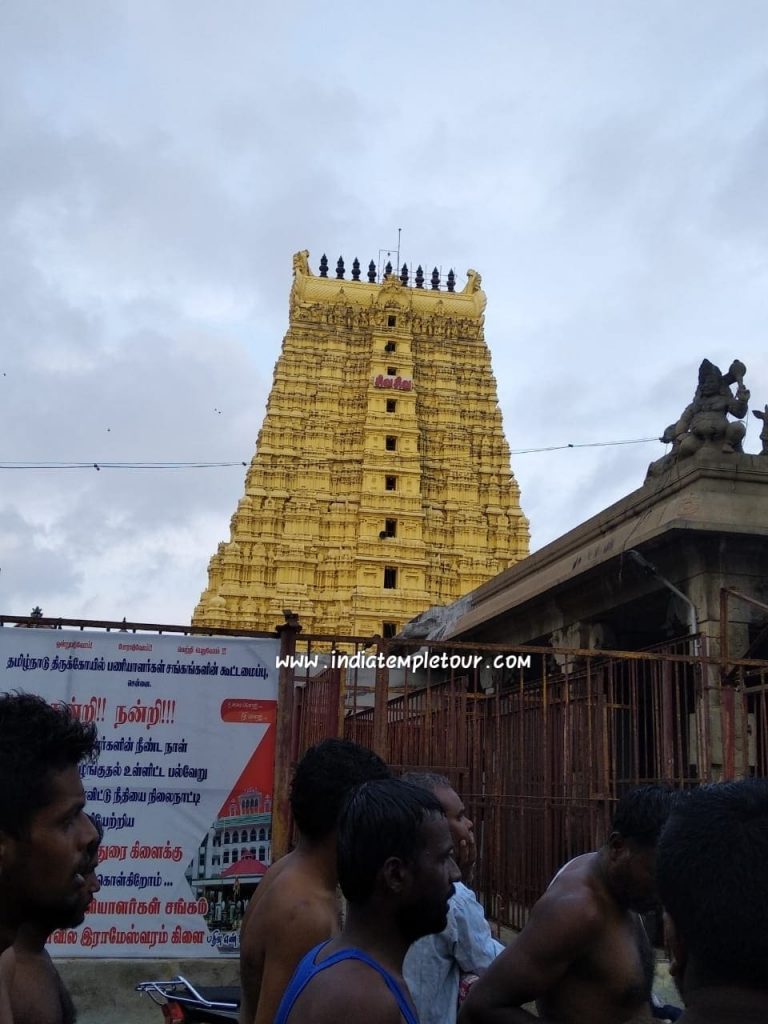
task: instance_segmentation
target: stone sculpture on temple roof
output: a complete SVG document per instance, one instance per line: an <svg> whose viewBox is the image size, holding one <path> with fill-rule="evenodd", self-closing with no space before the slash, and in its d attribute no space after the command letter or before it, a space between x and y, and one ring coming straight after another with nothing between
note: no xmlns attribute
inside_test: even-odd
<svg viewBox="0 0 768 1024"><path fill-rule="evenodd" d="M762 421L762 428L759 436L762 443L762 449L760 454L764 456L768 456L768 405L766 405L764 411L760 410L753 410L753 415Z"/></svg>
<svg viewBox="0 0 768 1024"><path fill-rule="evenodd" d="M649 475L658 475L670 469L676 464L700 452L706 452L726 457L743 453L742 442L746 432L746 426L740 422L747 414L750 394L743 381L747 366L735 359L725 375L709 359L704 359L699 367L698 384L691 403L686 407L677 421L666 428L660 439L665 444L672 443L672 451L649 466ZM731 390L736 383L736 391Z"/></svg>

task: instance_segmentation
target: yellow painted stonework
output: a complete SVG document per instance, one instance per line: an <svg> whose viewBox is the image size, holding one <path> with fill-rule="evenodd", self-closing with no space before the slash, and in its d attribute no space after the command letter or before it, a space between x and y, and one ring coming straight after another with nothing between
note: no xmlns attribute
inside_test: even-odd
<svg viewBox="0 0 768 1024"><path fill-rule="evenodd" d="M289 322L254 457L246 475L245 492L231 520L231 541L220 544L209 565L209 583L193 615L194 625L271 630L283 621L283 608L298 612L305 631L371 635L397 629L429 606L451 602L528 554L528 525L519 505L519 488L512 475L489 355L483 336L484 295L477 272L469 271L466 286L458 292L405 286L392 274L380 283L318 276L310 271L306 251L295 255Z"/></svg>

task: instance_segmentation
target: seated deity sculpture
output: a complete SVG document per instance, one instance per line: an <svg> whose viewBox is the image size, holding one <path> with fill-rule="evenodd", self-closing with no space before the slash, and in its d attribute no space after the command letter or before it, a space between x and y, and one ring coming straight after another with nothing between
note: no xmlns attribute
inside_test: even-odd
<svg viewBox="0 0 768 1024"><path fill-rule="evenodd" d="M727 374L723 375L717 366L706 359L699 366L698 385L692 401L683 412L677 422L668 426L661 437L662 441L673 445L670 455L676 458L684 458L692 455L705 445L715 445L721 451L729 454L743 451L742 444L746 429L743 423L729 421L729 415L739 420L744 418L747 412L750 393L743 383L746 366L737 360L732 363ZM735 395L731 389L733 383L737 384Z"/></svg>

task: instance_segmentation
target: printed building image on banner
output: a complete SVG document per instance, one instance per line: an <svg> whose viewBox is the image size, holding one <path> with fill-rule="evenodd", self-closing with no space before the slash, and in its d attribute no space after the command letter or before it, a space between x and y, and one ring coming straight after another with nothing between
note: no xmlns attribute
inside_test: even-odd
<svg viewBox="0 0 768 1024"><path fill-rule="evenodd" d="M274 764L275 701L227 701L221 713L236 722L244 713L269 723L270 727L208 829L198 849L187 867L186 876L196 898L205 900L210 945L221 952L239 952L239 931L248 901L271 863L272 784Z"/></svg>
<svg viewBox="0 0 768 1024"><path fill-rule="evenodd" d="M271 820L279 640L86 632L0 628L0 690L37 693L52 703L68 703L80 718L98 725L99 760L82 766L87 811L105 828L98 874L100 886L82 926L55 932L49 945L52 954L70 957L189 957L236 953L239 924L248 899L271 861Z"/></svg>

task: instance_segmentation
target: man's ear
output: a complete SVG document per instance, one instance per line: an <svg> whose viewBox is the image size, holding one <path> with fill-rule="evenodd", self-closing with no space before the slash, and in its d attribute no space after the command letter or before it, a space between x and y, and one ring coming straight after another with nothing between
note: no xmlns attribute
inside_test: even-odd
<svg viewBox="0 0 768 1024"><path fill-rule="evenodd" d="M387 889L394 893L401 893L409 880L409 869L407 863L400 858L393 856L386 860L381 869L381 876Z"/></svg>
<svg viewBox="0 0 768 1024"><path fill-rule="evenodd" d="M663 915L664 937L665 946L669 956L669 974L676 979L676 984L680 985L687 963L688 955L685 941L676 929L674 922L666 910Z"/></svg>

